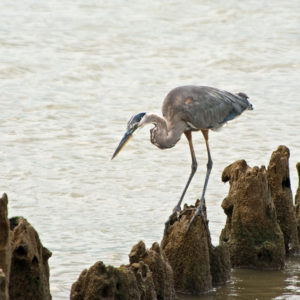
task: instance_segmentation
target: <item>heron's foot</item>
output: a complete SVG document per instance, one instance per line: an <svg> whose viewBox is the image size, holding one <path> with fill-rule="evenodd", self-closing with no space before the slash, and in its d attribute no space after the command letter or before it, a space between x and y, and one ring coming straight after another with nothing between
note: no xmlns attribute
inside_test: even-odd
<svg viewBox="0 0 300 300"><path fill-rule="evenodd" d="M186 233L188 233L192 224L197 216L201 216L201 219L206 230L206 231L208 230L206 222L206 218L204 214L204 210L203 209L205 200L203 199L205 198L201 198L200 202L196 209L194 214L191 219L186 230Z"/></svg>
<svg viewBox="0 0 300 300"><path fill-rule="evenodd" d="M167 229L170 225L174 224L178 219L179 221L179 219L181 215L181 209L180 205L176 205L173 210L171 215L170 215L168 219L165 223L165 228L164 233L166 234Z"/></svg>
<svg viewBox="0 0 300 300"><path fill-rule="evenodd" d="M180 205L176 205L173 209L173 213L172 214L169 218L170 219L175 213L178 220L181 214L181 209Z"/></svg>

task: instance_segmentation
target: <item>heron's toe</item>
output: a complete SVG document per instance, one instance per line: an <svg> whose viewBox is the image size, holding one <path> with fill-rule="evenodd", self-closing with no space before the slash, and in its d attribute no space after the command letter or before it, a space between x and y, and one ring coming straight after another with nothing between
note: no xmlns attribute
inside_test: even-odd
<svg viewBox="0 0 300 300"><path fill-rule="evenodd" d="M205 229L208 230L206 222L206 217L203 210L203 204L202 206L200 202L200 206L199 204L196 209L194 214L191 219L186 230L186 233L188 233L191 226L197 216L200 216L204 226L205 226Z"/></svg>
<svg viewBox="0 0 300 300"><path fill-rule="evenodd" d="M180 205L176 205L173 209L173 214L176 213L177 214L181 212L181 208Z"/></svg>

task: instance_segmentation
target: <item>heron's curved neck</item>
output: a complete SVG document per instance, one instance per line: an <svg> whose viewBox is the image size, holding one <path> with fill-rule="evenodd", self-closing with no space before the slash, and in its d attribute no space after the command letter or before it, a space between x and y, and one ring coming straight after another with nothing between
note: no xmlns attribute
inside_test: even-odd
<svg viewBox="0 0 300 300"><path fill-rule="evenodd" d="M154 114L150 113L152 114L147 114L147 118L146 123L152 123L156 126L150 130L151 135L150 138L152 143L158 147L162 149L170 148L176 145L185 129L184 123L180 123L176 124L176 127L171 125L166 122L166 120L158 115Z"/></svg>

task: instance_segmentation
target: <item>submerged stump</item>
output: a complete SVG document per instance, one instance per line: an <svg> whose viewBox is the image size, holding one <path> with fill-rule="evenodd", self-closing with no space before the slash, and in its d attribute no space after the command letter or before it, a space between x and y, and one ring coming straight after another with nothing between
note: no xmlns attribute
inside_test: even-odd
<svg viewBox="0 0 300 300"><path fill-rule="evenodd" d="M0 270L0 299L3 300L7 300L8 298L7 285L6 281L7 282L5 274L1 268Z"/></svg>
<svg viewBox="0 0 300 300"><path fill-rule="evenodd" d="M10 243L11 245L10 236L10 232L8 216L7 209L8 199L6 194L3 194L0 200L0 270L2 270L1 274L0 295L1 295L0 299L8 299L8 281L10 274L11 256Z"/></svg>
<svg viewBox="0 0 300 300"><path fill-rule="evenodd" d="M13 299L13 300L34 299L41 299L46 300L51 299L49 284L49 271L48 260L52 253L43 246L35 229L23 217L16 217L8 219L7 209L8 199L6 194L4 194L0 200L0 300Z"/></svg>
<svg viewBox="0 0 300 300"><path fill-rule="evenodd" d="M180 217L178 220L175 215L174 217L166 228L161 245L174 272L174 283L176 291L181 293L197 295L210 290L214 286L226 282L230 277L230 260L228 250L226 246L212 247L207 221L205 225L200 217L196 217L192 225L186 234L187 227L192 217L195 207L189 207L185 205Z"/></svg>
<svg viewBox="0 0 300 300"><path fill-rule="evenodd" d="M157 295L157 299L177 299L176 294L174 287L173 271L168 261L164 252L160 247L158 243L155 242L149 250L147 250L143 241L139 241L132 249L129 255L130 263L131 264L143 262L144 264L148 265L151 272L155 289Z"/></svg>
<svg viewBox="0 0 300 300"><path fill-rule="evenodd" d="M130 300L141 299L141 293L137 283L135 274L140 277L140 282L146 282L150 275L149 268L141 266L134 266L135 272L123 266L117 268L110 266L105 266L103 262L99 261L87 270L82 271L82 272L78 279L72 286L70 299L75 300L99 300L103 299ZM143 292L145 299L150 300L153 295L153 281L152 283L152 292L147 290L142 286L141 289ZM150 297L146 296L150 293Z"/></svg>
<svg viewBox="0 0 300 300"><path fill-rule="evenodd" d="M277 215L277 219L283 233L286 253L287 254L299 253L299 241L298 237L296 216L295 212L295 208L293 204L293 200L290 181L289 168L289 160L290 154L289 149L285 146L279 146L277 150L272 153L267 172L268 181L270 185L271 189L271 194L276 210Z"/></svg>
<svg viewBox="0 0 300 300"><path fill-rule="evenodd" d="M130 260L130 264L121 266L118 268L111 266L106 266L101 261L94 264L91 268L83 271L76 282L71 286L71 300L99 300L103 299L136 300L158 300L162 299L175 300L177 299L173 283L173 272L162 250L156 242L152 245L151 249L147 250L144 243L141 241L133 247L129 255Z"/></svg>
<svg viewBox="0 0 300 300"><path fill-rule="evenodd" d="M271 269L280 269L284 268L285 252L284 237L280 227L277 221L276 209L271 196L271 190L268 181L266 170L264 166L251 168L247 164L245 160L241 160L235 162L224 169L222 176L223 183L229 181L230 185L229 193L223 201L222 206L227 217L226 224L220 236L220 243L228 245L230 252L231 262L233 267L244 268Z"/></svg>
<svg viewBox="0 0 300 300"><path fill-rule="evenodd" d="M48 249L43 246L35 229L29 224L25 218L20 217L10 218L10 227L12 231L12 252L11 269L9 283L9 291L10 299L20 300L27 299L37 299L50 300L51 298L49 283L49 271L48 260L52 254Z"/></svg>
<svg viewBox="0 0 300 300"><path fill-rule="evenodd" d="M300 242L300 163L299 161L296 165L296 167L298 175L298 186L295 197L295 206L296 220L297 224L298 238Z"/></svg>

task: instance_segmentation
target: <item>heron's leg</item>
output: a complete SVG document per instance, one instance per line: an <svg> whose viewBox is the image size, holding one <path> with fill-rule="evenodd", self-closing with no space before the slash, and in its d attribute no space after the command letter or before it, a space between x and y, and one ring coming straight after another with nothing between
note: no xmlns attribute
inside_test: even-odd
<svg viewBox="0 0 300 300"><path fill-rule="evenodd" d="M201 198L200 203L201 206L205 205L204 204L205 198L205 194L209 178L210 174L212 169L213 163L210 152L208 141L208 130L202 130L202 133L204 137L206 145L208 157L207 168L207 170L204 184Z"/></svg>
<svg viewBox="0 0 300 300"><path fill-rule="evenodd" d="M208 156L207 169L205 180L203 188L202 194L199 205L198 206L196 209L195 213L192 218L188 226L187 231L187 233L189 229L196 216L201 216L205 226L206 226L203 213L203 207L205 200L205 194L209 178L210 174L212 169L213 163L210 152L208 141L208 130L201 130L205 140L207 151Z"/></svg>
<svg viewBox="0 0 300 300"><path fill-rule="evenodd" d="M174 214L176 211L177 215L181 210L181 204L192 179L197 169L197 162L196 158L192 141L192 135L191 131L188 131L184 132L189 144L191 156L192 158L191 172L185 187L183 191L179 201L177 205L174 207L173 212Z"/></svg>

